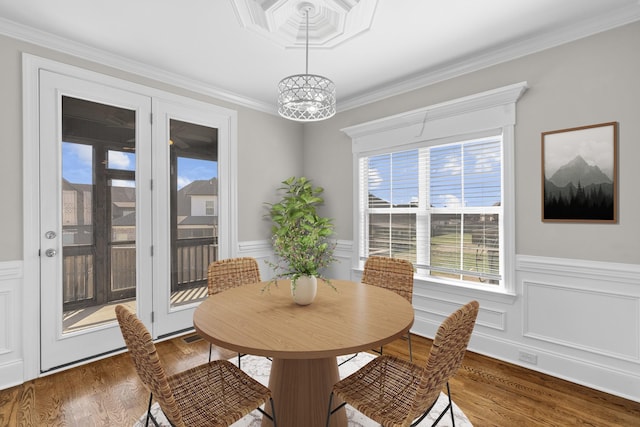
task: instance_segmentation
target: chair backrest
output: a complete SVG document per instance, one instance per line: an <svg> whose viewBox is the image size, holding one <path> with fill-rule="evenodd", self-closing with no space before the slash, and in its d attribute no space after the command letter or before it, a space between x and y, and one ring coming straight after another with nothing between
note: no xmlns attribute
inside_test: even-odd
<svg viewBox="0 0 640 427"><path fill-rule="evenodd" d="M122 334L133 361L137 374L147 389L155 397L167 418L175 425L184 425L179 408L175 400L164 369L161 363L150 333L136 315L123 305L117 305L115 310Z"/></svg>
<svg viewBox="0 0 640 427"><path fill-rule="evenodd" d="M369 256L365 263L362 279L362 283L376 286L388 289L402 296L410 302L412 302L414 278L413 279L414 269L412 263L406 260L395 258L376 256Z"/></svg>
<svg viewBox="0 0 640 427"><path fill-rule="evenodd" d="M216 294L225 290L246 284L259 282L261 281L259 268L256 259L249 257L243 257L239 258L234 258L215 261L210 264L208 268L208 295Z"/></svg>
<svg viewBox="0 0 640 427"><path fill-rule="evenodd" d="M444 386L460 367L476 322L479 306L478 301L471 301L453 313L441 323L433 342L420 383L417 395L412 407L413 413L416 416L424 412L438 397Z"/></svg>

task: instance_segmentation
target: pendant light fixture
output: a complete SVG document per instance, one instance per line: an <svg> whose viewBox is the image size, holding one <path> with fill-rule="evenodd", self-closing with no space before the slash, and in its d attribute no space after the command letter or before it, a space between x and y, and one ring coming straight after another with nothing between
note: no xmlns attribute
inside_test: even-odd
<svg viewBox="0 0 640 427"><path fill-rule="evenodd" d="M324 120L335 115L336 107L335 84L329 79L325 77L308 73L309 29L309 12L314 10L313 4L306 2L299 4L299 10L304 13L306 20L306 63L305 74L299 74L286 77L279 82L278 112L283 118L304 122Z"/></svg>

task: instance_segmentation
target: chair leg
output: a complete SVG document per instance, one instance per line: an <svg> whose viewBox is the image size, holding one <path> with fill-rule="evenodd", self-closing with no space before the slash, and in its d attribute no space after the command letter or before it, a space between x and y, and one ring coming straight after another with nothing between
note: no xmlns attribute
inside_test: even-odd
<svg viewBox="0 0 640 427"><path fill-rule="evenodd" d="M441 413L439 415L432 425L431 427L435 427L440 421L443 418L447 411L450 411L451 415L452 423L452 427L455 427L455 422L454 418L453 407L450 394L450 388L448 382L446 383L447 389L447 393L448 403ZM431 409L431 408L422 416L424 417ZM439 399L436 399L436 402L431 406L433 407L437 401Z"/></svg>
<svg viewBox="0 0 640 427"><path fill-rule="evenodd" d="M146 427L148 427L149 423L149 420L151 416L151 410L153 395L151 392L150 394L148 406L147 416L145 424Z"/></svg>
<svg viewBox="0 0 640 427"><path fill-rule="evenodd" d="M274 402L272 397L270 397L269 402L270 400L271 411L271 415L261 408L259 407L256 409L260 412L267 418L272 421L273 427L277 427L277 424L276 415Z"/></svg>
<svg viewBox="0 0 640 427"><path fill-rule="evenodd" d="M451 400L449 383L447 382L446 384L447 388L448 404L451 415L452 425L452 427L455 427L455 421L454 416L453 405Z"/></svg>
<svg viewBox="0 0 640 427"><path fill-rule="evenodd" d="M333 391L330 395L330 397L328 407L326 423L326 427L329 427L330 419L332 413L331 410L332 403L333 397Z"/></svg>
<svg viewBox="0 0 640 427"><path fill-rule="evenodd" d="M342 361L337 365L340 366L341 366L351 360L358 356L358 353L356 353L354 354L348 358Z"/></svg>
<svg viewBox="0 0 640 427"><path fill-rule="evenodd" d="M333 400L334 392L333 394L333 390L330 395L330 399L329 399L327 415L326 423L326 427L329 427L330 421L330 417L336 412L343 407L346 406L346 402L343 402L334 409L333 410L331 409Z"/></svg>
<svg viewBox="0 0 640 427"><path fill-rule="evenodd" d="M449 410L451 411L452 427L455 427L455 422L454 418L453 407L450 394L450 390L448 382L446 383L447 389L447 393L448 403L442 412L438 416L431 426L431 427L435 427ZM410 427L414 427L418 426L431 411L435 406L438 401L440 396L438 396L433 402L429 408L419 417L413 421L410 425Z"/></svg>
<svg viewBox="0 0 640 427"><path fill-rule="evenodd" d="M272 416L271 417L274 427L277 427L277 423L276 416L275 407L274 403L273 398L270 398L270 404L272 412Z"/></svg>
<svg viewBox="0 0 640 427"><path fill-rule="evenodd" d="M156 427L160 427L160 426L154 416L151 414L151 410L153 398L153 394L151 392L150 395L148 406L147 417L145 422L145 426L148 427L149 423L150 418Z"/></svg>

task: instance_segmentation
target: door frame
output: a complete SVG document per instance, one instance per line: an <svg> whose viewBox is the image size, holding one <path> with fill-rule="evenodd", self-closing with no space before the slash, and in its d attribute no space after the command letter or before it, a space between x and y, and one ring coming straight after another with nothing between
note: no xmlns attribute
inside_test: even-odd
<svg viewBox="0 0 640 427"><path fill-rule="evenodd" d="M22 56L23 178L23 259L22 320L24 381L46 375L103 358L112 356L115 352L42 373L40 366L40 266L39 169L33 166L40 164L39 144L39 70L43 69L69 76L123 89L152 97L154 100L161 99L179 104L188 105L195 102L205 104L226 118L229 130L224 138L219 139L219 171L221 206L219 214L219 225L222 235L219 241L219 258L237 257L238 247L237 202L237 128L238 122L237 111L207 103L147 86L71 65L25 53ZM227 205L222 205L223 196ZM97 64L96 69L104 68Z"/></svg>

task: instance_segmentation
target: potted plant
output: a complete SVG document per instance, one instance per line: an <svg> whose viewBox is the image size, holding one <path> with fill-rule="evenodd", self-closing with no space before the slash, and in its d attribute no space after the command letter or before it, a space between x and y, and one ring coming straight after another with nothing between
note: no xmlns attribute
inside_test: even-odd
<svg viewBox="0 0 640 427"><path fill-rule="evenodd" d="M323 187L313 187L311 180L304 177L291 177L281 183L284 185L277 190L282 194L282 199L278 203L272 204L267 203L272 224L272 244L276 259L275 263L268 262L275 271L275 278L271 281L277 283L278 278L289 278L291 282L291 289L294 300L300 304L310 303L315 296L316 278L325 279L322 273L323 269L331 264L335 259L333 255L335 244L328 239L333 233L334 227L331 218L322 217L317 214L316 207L325 201L322 197ZM306 295L307 291L301 288L302 282L306 284L307 280L311 280L312 295Z"/></svg>

